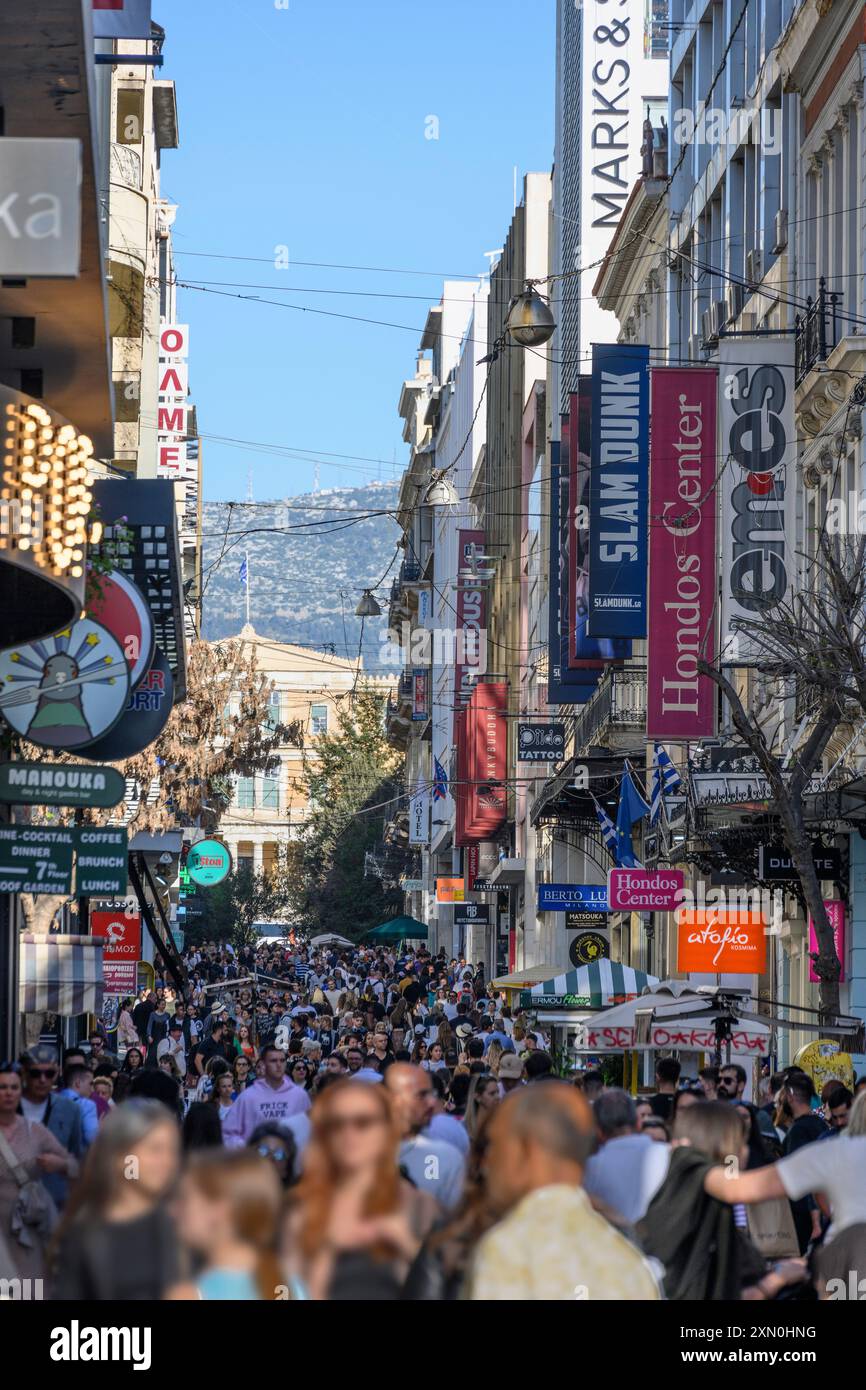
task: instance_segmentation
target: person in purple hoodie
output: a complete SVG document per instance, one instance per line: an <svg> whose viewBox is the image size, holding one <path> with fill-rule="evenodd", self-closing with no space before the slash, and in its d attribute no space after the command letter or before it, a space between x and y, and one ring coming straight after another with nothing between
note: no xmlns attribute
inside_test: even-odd
<svg viewBox="0 0 866 1390"><path fill-rule="evenodd" d="M311 1102L308 1092L286 1077L286 1053L274 1044L268 1044L261 1050L260 1059L264 1065L264 1076L240 1094L223 1121L223 1140L228 1147L239 1147L245 1145L256 1127L267 1122L285 1124L288 1119L309 1110Z"/></svg>

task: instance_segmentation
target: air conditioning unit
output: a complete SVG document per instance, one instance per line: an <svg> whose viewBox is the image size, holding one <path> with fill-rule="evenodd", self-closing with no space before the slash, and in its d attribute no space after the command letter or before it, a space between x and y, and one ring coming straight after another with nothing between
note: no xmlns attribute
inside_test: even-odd
<svg viewBox="0 0 866 1390"><path fill-rule="evenodd" d="M726 293L727 321L732 322L738 318L743 309L744 297L744 287L741 283L732 282L727 285Z"/></svg>
<svg viewBox="0 0 866 1390"><path fill-rule="evenodd" d="M703 338L705 343L717 341L720 331L726 321L726 306L724 301L714 301L702 315L702 328Z"/></svg>
<svg viewBox="0 0 866 1390"><path fill-rule="evenodd" d="M774 255L777 255L786 249L788 242L788 216L787 209L781 207L777 212L775 218L775 231L774 242L772 250Z"/></svg>
<svg viewBox="0 0 866 1390"><path fill-rule="evenodd" d="M746 280L751 285L758 285L763 277L762 256L760 248L751 248L746 255Z"/></svg>

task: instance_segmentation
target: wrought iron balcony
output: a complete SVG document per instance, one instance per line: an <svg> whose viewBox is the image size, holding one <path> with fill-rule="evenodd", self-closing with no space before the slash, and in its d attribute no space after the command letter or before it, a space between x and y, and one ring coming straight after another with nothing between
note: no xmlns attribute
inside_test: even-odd
<svg viewBox="0 0 866 1390"><path fill-rule="evenodd" d="M576 718L574 730L574 749L576 754L596 743L616 743L616 734L624 732L630 734L645 727L646 717L646 671L644 667L631 666L611 667L604 675L594 695Z"/></svg>
<svg viewBox="0 0 866 1390"><path fill-rule="evenodd" d="M797 386L801 383L816 364L825 361L838 342L837 309L842 297L841 293L827 290L825 277L820 277L818 295L814 301L808 296L805 314L795 316L795 369Z"/></svg>

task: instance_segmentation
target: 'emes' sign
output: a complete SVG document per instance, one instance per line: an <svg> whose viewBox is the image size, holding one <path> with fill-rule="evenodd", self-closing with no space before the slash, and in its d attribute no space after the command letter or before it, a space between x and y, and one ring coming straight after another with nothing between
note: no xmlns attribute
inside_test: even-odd
<svg viewBox="0 0 866 1390"><path fill-rule="evenodd" d="M722 651L725 662L749 661L757 655L747 637L737 630L738 620L770 615L772 609L786 598L790 584L795 542L795 504L794 471L796 455L793 342L762 342L763 363L756 366L751 345L720 341L720 386L722 530Z"/></svg>

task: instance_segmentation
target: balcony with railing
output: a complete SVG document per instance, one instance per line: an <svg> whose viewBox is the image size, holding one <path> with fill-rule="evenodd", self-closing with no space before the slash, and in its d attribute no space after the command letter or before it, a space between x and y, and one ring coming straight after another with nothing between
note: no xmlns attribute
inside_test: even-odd
<svg viewBox="0 0 866 1390"><path fill-rule="evenodd" d="M605 673L594 695L576 718L574 729L574 750L577 755L590 746L600 744L616 749L620 745L627 746L636 733L644 729L646 721L646 670L644 666L627 665L620 667L611 667Z"/></svg>
<svg viewBox="0 0 866 1390"><path fill-rule="evenodd" d="M422 569L420 562L416 560L404 560L392 583L389 598L389 622L391 627L397 627L401 622L411 618L414 604L412 588L421 581Z"/></svg>
<svg viewBox="0 0 866 1390"><path fill-rule="evenodd" d="M800 385L814 366L826 361L838 341L837 311L842 299L841 292L827 290L825 277L820 277L817 299L807 296L807 308L803 314L795 316L795 361L796 385Z"/></svg>
<svg viewBox="0 0 866 1390"><path fill-rule="evenodd" d="M821 277L816 300L808 299L806 311L795 319L796 422L799 434L808 441L819 440L828 428L828 423L844 411L854 383L866 373L866 324L855 322L849 313L841 311L842 293L827 289L826 279ZM807 444L802 456L805 467L813 461Z"/></svg>

